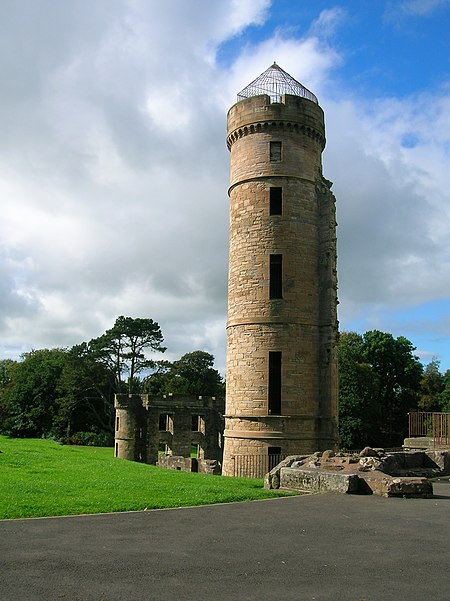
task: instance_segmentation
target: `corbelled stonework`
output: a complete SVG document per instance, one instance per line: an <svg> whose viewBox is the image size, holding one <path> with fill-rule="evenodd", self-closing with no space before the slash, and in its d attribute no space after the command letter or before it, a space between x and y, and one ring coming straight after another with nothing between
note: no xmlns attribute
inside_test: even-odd
<svg viewBox="0 0 450 601"><path fill-rule="evenodd" d="M338 441L337 418L337 300L335 199L330 190L331 183L322 177L321 154L325 144L324 116L321 107L309 99L286 94L275 104L268 95L254 96L237 102L229 111L227 141L231 156L227 352L227 387L223 474L236 475L236 463L244 456L285 455L334 448ZM249 461L245 475L259 475L256 462Z"/></svg>

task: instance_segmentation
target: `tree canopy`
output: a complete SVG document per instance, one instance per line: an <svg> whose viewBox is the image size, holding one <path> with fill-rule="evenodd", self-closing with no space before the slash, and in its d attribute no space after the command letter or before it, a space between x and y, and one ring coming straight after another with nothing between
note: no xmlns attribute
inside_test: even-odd
<svg viewBox="0 0 450 601"><path fill-rule="evenodd" d="M0 360L0 432L22 437L50 436L71 440L80 433L90 433L98 445L100 440L112 441L114 422L114 393L119 392L145 392L153 395L174 394L224 396L225 384L220 374L214 367L214 356L200 349L184 355L174 362L158 359L158 354L165 351L160 326L151 319L120 316L102 336L69 348L42 349L23 354L21 361ZM441 375L438 360L434 359L424 368L414 353L414 345L404 337L394 338L391 334L374 330L362 335L354 332L342 332L339 339L339 393L341 446L352 450L366 445L391 447L400 445L407 432L407 412L413 410L450 411L450 369Z"/></svg>
<svg viewBox="0 0 450 601"><path fill-rule="evenodd" d="M445 379L444 375L439 372L439 361L434 357L426 367L423 373L420 384L421 388L421 392L418 407L424 411L441 411L441 396L444 390L444 385Z"/></svg>
<svg viewBox="0 0 450 601"><path fill-rule="evenodd" d="M379 420L377 404L372 401L372 396L376 381L376 377L370 365L366 360L364 353L364 341L362 336L353 332L342 332L339 338L339 423L341 442L341 446L348 449L362 448L367 445L376 445L376 439L377 433L374 426Z"/></svg>
<svg viewBox="0 0 450 601"><path fill-rule="evenodd" d="M423 368L417 356L412 353L416 349L409 340L402 336L395 338L389 333L373 330L361 335L353 332L341 334L339 342L340 403L340 427L342 444L348 448L357 448L364 444L392 447L400 445L407 433L407 412L417 408L419 399Z"/></svg>
<svg viewBox="0 0 450 601"><path fill-rule="evenodd" d="M214 396L224 396L224 384L220 373L213 367L214 363L214 356L204 351L197 350L184 355L178 360L171 363L166 361L160 362L157 371L144 380L144 389L151 394L157 395L166 394L180 394Z"/></svg>
<svg viewBox="0 0 450 601"><path fill-rule="evenodd" d="M21 362L16 362L11 370L11 381L2 389L1 400L3 408L3 430L12 436L25 437L40 437L49 433L52 429L53 421L58 412L58 385L65 361L65 351L61 349L42 349L23 354Z"/></svg>
<svg viewBox="0 0 450 601"><path fill-rule="evenodd" d="M442 391L439 396L440 410L443 411L450 412L450 369L445 372L443 376L443 386Z"/></svg>
<svg viewBox="0 0 450 601"><path fill-rule="evenodd" d="M123 389L123 385L126 381L129 393L138 392L139 386L136 380L139 373L155 366L155 359L149 358L145 351L149 349L154 352L165 352L166 348L162 346L163 338L159 325L150 318L135 318L119 316L112 328L108 330L101 336L90 341L87 346L87 352L91 354L94 359L101 362L109 368L114 375L117 393Z"/></svg>
<svg viewBox="0 0 450 601"><path fill-rule="evenodd" d="M218 371L214 369L214 357L205 351L196 351L183 355L179 360L172 362L157 360L158 354L165 351L160 326L151 319L119 316L111 328L99 337L76 345L69 349L42 349L23 354L20 361L0 360L0 432L19 437L53 437L59 440L75 441L80 444L88 439L97 444L111 443L114 432L114 396L116 392L164 394L173 393L220 396L224 394L224 384Z"/></svg>

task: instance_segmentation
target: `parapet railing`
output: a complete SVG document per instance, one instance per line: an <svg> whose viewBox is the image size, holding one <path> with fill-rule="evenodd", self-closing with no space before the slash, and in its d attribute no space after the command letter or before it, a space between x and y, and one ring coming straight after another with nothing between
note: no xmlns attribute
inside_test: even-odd
<svg viewBox="0 0 450 601"><path fill-rule="evenodd" d="M435 446L450 445L450 412L408 412L409 428L409 437L427 437L432 438Z"/></svg>

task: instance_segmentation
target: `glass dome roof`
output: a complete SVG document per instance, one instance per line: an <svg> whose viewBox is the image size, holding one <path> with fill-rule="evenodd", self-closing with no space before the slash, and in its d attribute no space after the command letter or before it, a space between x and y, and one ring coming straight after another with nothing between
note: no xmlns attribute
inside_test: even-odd
<svg viewBox="0 0 450 601"><path fill-rule="evenodd" d="M274 62L272 66L265 71L241 91L237 96L238 101L251 97L263 94L269 95L272 102L281 102L281 97L285 94L289 94L306 98L318 104L317 97L310 91L292 77Z"/></svg>

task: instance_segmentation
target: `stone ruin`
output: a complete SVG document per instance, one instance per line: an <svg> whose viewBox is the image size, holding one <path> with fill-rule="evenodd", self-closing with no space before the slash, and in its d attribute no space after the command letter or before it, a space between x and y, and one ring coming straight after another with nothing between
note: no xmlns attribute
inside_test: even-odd
<svg viewBox="0 0 450 601"><path fill-rule="evenodd" d="M367 447L358 454L337 452L330 450L309 455L288 456L266 475L264 485L266 489L279 489L303 492L335 492L349 494L374 494L386 497L420 497L427 498L433 496L433 485L431 479L450 475L450 450L434 450L403 452L393 452Z"/></svg>
<svg viewBox="0 0 450 601"><path fill-rule="evenodd" d="M115 458L137 461L175 470L213 474L221 474L224 399L206 396L174 395L153 396L146 394L139 395L115 394Z"/></svg>

